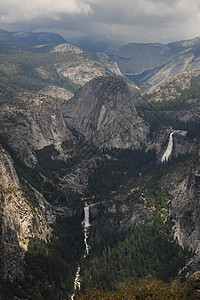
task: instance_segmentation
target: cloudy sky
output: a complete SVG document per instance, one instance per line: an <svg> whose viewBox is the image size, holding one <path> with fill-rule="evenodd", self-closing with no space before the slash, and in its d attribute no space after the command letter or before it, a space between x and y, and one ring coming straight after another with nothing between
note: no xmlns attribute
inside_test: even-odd
<svg viewBox="0 0 200 300"><path fill-rule="evenodd" d="M114 39L118 39L124 43L129 42L161 42L165 43L178 40L193 38L200 35L200 0L0 0L0 29L11 31L50 31L59 33L65 37L68 41L74 37L93 35L99 35L108 37Z"/></svg>

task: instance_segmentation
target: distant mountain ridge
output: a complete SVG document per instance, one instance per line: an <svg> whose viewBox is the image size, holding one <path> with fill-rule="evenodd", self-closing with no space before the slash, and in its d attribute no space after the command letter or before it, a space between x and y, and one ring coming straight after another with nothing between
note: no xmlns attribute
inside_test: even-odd
<svg viewBox="0 0 200 300"><path fill-rule="evenodd" d="M140 85L145 84L153 85L166 78L172 75L183 72L187 71L198 70L200 69L200 65L199 61L200 57L200 37L193 38L195 39L186 40L170 43L166 45L159 43L130 43L123 46L116 51L110 53L110 49L107 49L106 52L111 59L117 62L118 65L121 72L130 79L136 84Z"/></svg>
<svg viewBox="0 0 200 300"><path fill-rule="evenodd" d="M122 74L139 86L144 85L153 86L164 80L168 77L178 73L196 70L200 70L200 36L193 39L179 41L167 44L157 43L129 43L121 47L117 47L117 42L108 38L98 37L93 37L74 39L75 43L79 48L69 44L61 35L55 33L41 32L29 32L23 31L9 32L4 30L0 30L0 48L3 53L12 53L16 51L15 47L19 47L26 51L23 47L29 47L29 51L34 51L46 53L52 50L52 47L58 46L60 50L55 52L80 54L82 56L88 56L89 52L83 49L92 49L91 55L98 55L95 57L90 56L89 60L80 61L77 66L73 66L73 71L71 65L68 65L68 70L66 74L66 63L59 67L59 73L68 78L77 84L84 83L96 76L101 76L106 74L105 69L109 69L109 72L120 75ZM95 66L93 62L91 64L91 59L101 64L100 69ZM15 48L13 49L9 48L9 45ZM92 73L83 78L88 73ZM112 62L114 61L116 65Z"/></svg>
<svg viewBox="0 0 200 300"><path fill-rule="evenodd" d="M51 33L39 33L17 32L8 32L0 30L0 73L1 79L8 83L14 84L17 89L20 88L30 89L38 92L39 91L46 87L52 86L65 89L73 93L82 85L95 77L100 76L116 74L116 75L123 76L118 67L116 62L110 60L108 56L104 53L95 54L86 50L79 48L68 43L59 35Z"/></svg>
<svg viewBox="0 0 200 300"><path fill-rule="evenodd" d="M24 32L26 31L9 32L4 30L0 30L0 44L5 43L15 44L22 45L34 46L46 44L57 44L66 43L67 41L60 35L56 33L40 32Z"/></svg>

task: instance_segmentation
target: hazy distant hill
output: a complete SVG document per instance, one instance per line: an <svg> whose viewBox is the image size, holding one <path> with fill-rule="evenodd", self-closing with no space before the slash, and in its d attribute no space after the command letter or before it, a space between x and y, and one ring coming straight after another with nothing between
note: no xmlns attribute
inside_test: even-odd
<svg viewBox="0 0 200 300"><path fill-rule="evenodd" d="M130 43L125 45L114 52L110 52L110 49L105 50L109 57L116 61L122 73L129 78L135 83L139 85L144 84L148 84L153 85L172 75L186 71L199 70L200 68L200 64L199 60L200 56L200 38L197 38L189 40L181 41L170 43L166 45L159 43Z"/></svg>
<svg viewBox="0 0 200 300"><path fill-rule="evenodd" d="M2 30L0 30L0 45L3 43L7 43L25 45L33 46L45 44L57 44L66 43L66 41L63 37L58 34L54 33L40 32L26 32L22 31L16 32L10 32Z"/></svg>
<svg viewBox="0 0 200 300"><path fill-rule="evenodd" d="M8 84L14 85L17 89L22 88L34 91L39 91L47 86L57 86L60 88L64 88L73 93L82 85L97 76L112 75L122 75L117 65L117 63L109 59L107 55L103 53L96 54L69 44L62 38L58 35L50 34L19 33L15 34L16 38L13 38L14 33L8 33L1 30L0 45L0 80ZM18 39L27 43L28 44L18 44ZM41 44L35 46L36 42ZM35 45L29 45L28 45L29 42Z"/></svg>
<svg viewBox="0 0 200 300"><path fill-rule="evenodd" d="M106 53L110 50L108 49L112 49L112 52L116 49L120 47L122 45L120 41L114 40L108 37L102 36L96 35L98 36L87 36L77 37L71 38L69 42L78 47L86 49L89 51L96 52L106 52Z"/></svg>

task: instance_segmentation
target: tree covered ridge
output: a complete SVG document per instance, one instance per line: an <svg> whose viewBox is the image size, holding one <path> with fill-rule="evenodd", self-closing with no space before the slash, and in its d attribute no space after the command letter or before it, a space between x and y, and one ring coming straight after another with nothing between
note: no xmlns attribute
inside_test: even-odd
<svg viewBox="0 0 200 300"><path fill-rule="evenodd" d="M136 279L142 278L150 274L156 278L160 279L167 282L172 278L175 278L179 269L185 265L187 259L192 256L192 253L187 250L182 248L174 241L170 240L170 234L172 223L170 222L164 225L161 216L156 216L153 222L135 227L124 233L123 232L119 238L115 235L111 236L107 239L107 244L100 250L95 248L83 266L83 278L82 287L84 288L89 286L100 285L105 290L110 290L115 289L117 282L120 282L132 277Z"/></svg>
<svg viewBox="0 0 200 300"><path fill-rule="evenodd" d="M103 300L101 299L108 300L115 300L119 299L134 300L139 299L144 300L148 299L163 300L192 300L199 299L199 296L195 289L190 286L186 284L182 284L178 281L174 280L169 283L165 283L161 280L156 279L151 276L147 276L147 277L139 279L139 282L132 279L123 283L118 284L116 290L105 292L103 289L96 287L89 289L83 294L77 295L76 300Z"/></svg>

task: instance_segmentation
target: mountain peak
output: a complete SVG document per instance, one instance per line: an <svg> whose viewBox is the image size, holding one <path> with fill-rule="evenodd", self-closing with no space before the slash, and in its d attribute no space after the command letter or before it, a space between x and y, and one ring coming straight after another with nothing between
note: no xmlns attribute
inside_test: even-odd
<svg viewBox="0 0 200 300"><path fill-rule="evenodd" d="M67 125L73 130L81 134L84 139L96 145L109 148L113 147L120 148L140 148L145 139L148 130L145 124L138 115L135 107L131 89L128 82L125 78L118 76L103 76L95 78L81 88L72 99L64 103L62 109Z"/></svg>

